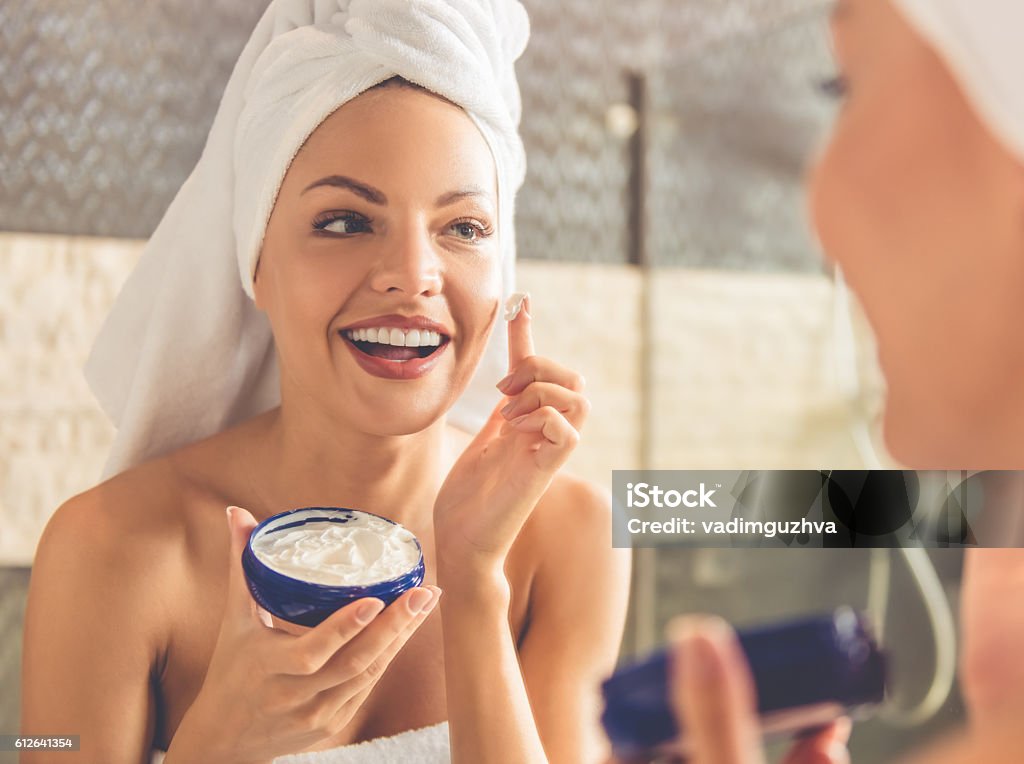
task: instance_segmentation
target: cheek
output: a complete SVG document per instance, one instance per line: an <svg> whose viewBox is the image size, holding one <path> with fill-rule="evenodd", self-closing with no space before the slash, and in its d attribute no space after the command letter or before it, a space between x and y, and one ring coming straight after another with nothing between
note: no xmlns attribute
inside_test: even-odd
<svg viewBox="0 0 1024 764"><path fill-rule="evenodd" d="M296 256L278 267L268 268L261 293L273 330L279 354L296 364L308 364L318 357L318 349L325 349L329 343L331 322L348 295L350 295L358 282L358 276L338 258L302 257Z"/></svg>
<svg viewBox="0 0 1024 764"><path fill-rule="evenodd" d="M879 170L860 159L873 151L871 135L862 134L857 125L842 121L836 127L829 143L808 179L809 212L826 258L834 262L841 268L845 279L865 306L874 324L885 307L880 301L890 280L889 266L883 254L888 248L885 238L886 221L885 202L878 198L885 181L875 175Z"/></svg>
<svg viewBox="0 0 1024 764"><path fill-rule="evenodd" d="M501 269L497 257L474 263L467 263L449 270L445 288L452 313L462 340L458 349L461 354L475 361L483 350L492 328L500 316L502 289Z"/></svg>

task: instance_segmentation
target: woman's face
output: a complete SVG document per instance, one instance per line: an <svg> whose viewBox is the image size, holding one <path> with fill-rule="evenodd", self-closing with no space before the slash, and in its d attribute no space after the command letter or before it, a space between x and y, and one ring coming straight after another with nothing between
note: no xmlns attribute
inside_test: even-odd
<svg viewBox="0 0 1024 764"><path fill-rule="evenodd" d="M342 106L317 128L294 159L283 182L266 231L254 287L257 305L269 315L282 373L282 399L348 422L368 434L393 435L422 431L453 405L472 377L497 314L501 293L496 174L490 150L473 122L459 107L421 90L401 85L372 89Z"/></svg>
<svg viewBox="0 0 1024 764"><path fill-rule="evenodd" d="M892 454L909 466L933 468L996 467L1024 455L1024 339L1024 169L980 122L948 69L887 0L849 0L839 6L832 22L836 51L846 84L847 95L829 144L811 178L810 191L813 218L827 255L838 263L861 302L877 336L880 362L889 386L884 435Z"/></svg>

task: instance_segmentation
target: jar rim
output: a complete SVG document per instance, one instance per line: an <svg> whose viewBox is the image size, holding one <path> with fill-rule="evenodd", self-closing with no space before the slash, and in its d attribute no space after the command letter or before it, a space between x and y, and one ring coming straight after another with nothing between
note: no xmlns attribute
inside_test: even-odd
<svg viewBox="0 0 1024 764"><path fill-rule="evenodd" d="M287 575L272 568L261 560L252 548L252 542L268 523L296 513L313 511L358 513L376 518L393 525L404 528L401 524L371 512L359 509L344 507L310 506L286 510L266 518L257 525L250 534L243 552L243 566L249 574L257 571L279 585L316 592L327 596L346 596L351 597L353 592L365 592L359 596L368 597L390 594L390 589L404 587L410 578L414 579L424 571L424 561L422 547L417 537L410 532L418 553L418 560L410 569L394 577L366 584L344 585L324 584Z"/></svg>

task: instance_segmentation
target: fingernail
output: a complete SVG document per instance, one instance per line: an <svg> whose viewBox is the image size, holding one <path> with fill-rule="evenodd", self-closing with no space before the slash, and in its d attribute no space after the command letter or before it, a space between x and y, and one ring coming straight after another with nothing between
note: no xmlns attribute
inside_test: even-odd
<svg viewBox="0 0 1024 764"><path fill-rule="evenodd" d="M502 408L501 413L502 415L507 417L514 409L516 406L516 401L512 401L508 404Z"/></svg>
<svg viewBox="0 0 1024 764"><path fill-rule="evenodd" d="M427 613L431 612L435 608L438 603L441 596L443 592L440 588L432 587L431 586L430 591L432 591L434 595L430 602L426 606L423 610Z"/></svg>
<svg viewBox="0 0 1024 764"><path fill-rule="evenodd" d="M703 684L707 683L714 675L713 668L715 656L711 647L705 638L694 630L687 630L681 638L681 651L683 662L682 668L684 680L688 679Z"/></svg>
<svg viewBox="0 0 1024 764"><path fill-rule="evenodd" d="M421 588L413 592L408 601L408 605L409 609L412 614L417 614L424 610L435 597L433 592L428 589Z"/></svg>
<svg viewBox="0 0 1024 764"><path fill-rule="evenodd" d="M672 625L672 641L679 645L679 652L682 658L682 669L684 681L688 679L702 684L706 684L716 679L719 672L719 653L728 635L728 631L721 620L716 618L706 618L684 617Z"/></svg>
<svg viewBox="0 0 1024 764"><path fill-rule="evenodd" d="M510 373L496 384L496 387L500 390L504 391L508 387L512 380L514 374Z"/></svg>
<svg viewBox="0 0 1024 764"><path fill-rule="evenodd" d="M525 419L529 416L529 414L525 414L508 421L512 427L517 427L522 424Z"/></svg>
<svg viewBox="0 0 1024 764"><path fill-rule="evenodd" d="M384 602L378 599L370 599L357 606L356 616L356 620L359 624L364 625L368 624L384 609Z"/></svg>

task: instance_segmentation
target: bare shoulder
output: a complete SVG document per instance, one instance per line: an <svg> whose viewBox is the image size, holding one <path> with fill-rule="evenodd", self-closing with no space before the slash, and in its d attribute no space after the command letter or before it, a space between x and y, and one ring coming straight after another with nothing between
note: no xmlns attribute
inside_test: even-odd
<svg viewBox="0 0 1024 764"><path fill-rule="evenodd" d="M166 463L152 463L120 475L68 500L53 514L42 535L34 560L25 615L22 673L22 728L30 735L53 729L76 730L89 739L97 761L137 761L141 751L148 749L157 718L152 678L160 671L166 652L168 629L174 618L167 610L181 566L180 525L169 510L175 480Z"/></svg>
<svg viewBox="0 0 1024 764"><path fill-rule="evenodd" d="M168 459L158 459L133 468L71 498L58 508L46 526L39 548L42 553L52 546L79 546L86 542L93 550L119 549L123 556L130 556L139 544L146 546L146 552L155 551L148 546L154 541L170 538L179 518L170 509L180 501L182 493L179 476Z"/></svg>
<svg viewBox="0 0 1024 764"><path fill-rule="evenodd" d="M611 532L611 492L593 482L561 470L553 479L550 486L538 503L531 518L531 523L537 526L536 530L547 532L561 528L563 532L571 528L575 531L581 531L589 535L599 530L606 531L609 539Z"/></svg>
<svg viewBox="0 0 1024 764"><path fill-rule="evenodd" d="M227 455L235 452L238 432L225 431L129 469L68 500L52 516L41 539L37 555L65 555L84 545L102 563L117 568L122 574L133 565L142 566L141 574L149 578L161 573L160 564L183 563L185 557L196 554L213 513L207 511L232 492L224 475L230 472ZM214 519L223 525L224 519L221 513Z"/></svg>
<svg viewBox="0 0 1024 764"><path fill-rule="evenodd" d="M599 565L619 568L628 567L628 553L612 549L612 508L610 491L586 479L561 470L557 473L548 489L538 503L525 527L521 538L538 567L562 569L571 566Z"/></svg>
<svg viewBox="0 0 1024 764"><path fill-rule="evenodd" d="M129 470L71 498L58 508L49 521L38 544L32 577L60 578L66 582L79 581L84 586L91 586L95 595L113 607L122 599L131 599L134 607L144 607L149 594L158 595L161 581L174 580L167 569L180 559L183 527L180 514L173 511L182 493L174 470L166 460L157 460Z"/></svg>

